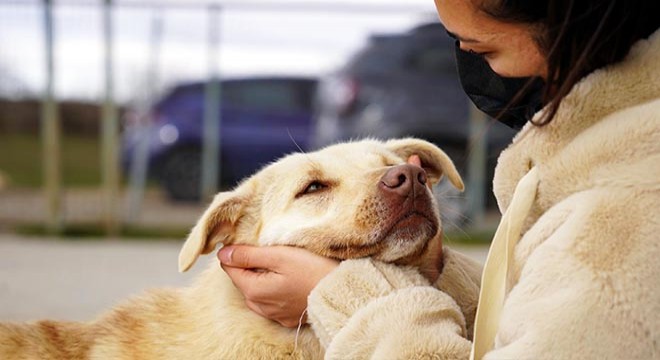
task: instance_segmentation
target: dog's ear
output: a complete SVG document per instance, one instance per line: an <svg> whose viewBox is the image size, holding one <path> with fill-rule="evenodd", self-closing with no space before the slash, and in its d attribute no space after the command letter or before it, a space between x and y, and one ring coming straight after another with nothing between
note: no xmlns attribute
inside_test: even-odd
<svg viewBox="0 0 660 360"><path fill-rule="evenodd" d="M431 183L434 184L440 181L443 175L446 175L451 183L460 191L464 191L464 184L453 162L448 155L435 145L429 142L423 140L410 138L400 139L390 140L385 143L386 147L402 158L407 159L413 155L418 155Z"/></svg>
<svg viewBox="0 0 660 360"><path fill-rule="evenodd" d="M236 225L244 210L250 198L249 193L249 184L244 184L232 191L218 193L214 198L211 204L203 214L191 231L180 252L178 262L179 272L185 272L190 268L201 254L207 254L213 251L217 244L221 242L226 245L234 241L236 230Z"/></svg>

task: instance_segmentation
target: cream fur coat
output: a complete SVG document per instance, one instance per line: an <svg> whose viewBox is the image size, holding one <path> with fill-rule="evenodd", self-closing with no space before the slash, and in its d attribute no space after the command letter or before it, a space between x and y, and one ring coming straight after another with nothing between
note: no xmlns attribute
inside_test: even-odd
<svg viewBox="0 0 660 360"><path fill-rule="evenodd" d="M493 350L486 354L485 359L660 359L660 30L648 39L637 43L623 62L597 71L584 78L563 101L556 118L546 127L525 126L500 157L494 180L495 193L502 212L508 207L516 185L532 166L537 166L540 177L536 198L516 248L510 279ZM435 286L428 286L415 272L365 260L346 261L322 281L309 297L309 320L331 359L366 358L385 359L440 358L468 358L477 289L479 285L478 269L454 252L447 251L442 275ZM350 294L338 290L350 288Z"/></svg>

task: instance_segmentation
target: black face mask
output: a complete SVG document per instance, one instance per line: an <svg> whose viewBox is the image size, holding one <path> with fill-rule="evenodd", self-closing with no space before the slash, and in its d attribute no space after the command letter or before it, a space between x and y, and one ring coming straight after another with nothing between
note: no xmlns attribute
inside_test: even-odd
<svg viewBox="0 0 660 360"><path fill-rule="evenodd" d="M510 78L503 77L494 72L482 56L461 50L457 41L456 46L456 56L460 81L465 92L475 105L479 109L490 116L512 128L519 129L538 111L543 107L542 96L544 82L540 77L532 78L528 77ZM511 101L526 84L531 81L522 97L514 104L510 104Z"/></svg>

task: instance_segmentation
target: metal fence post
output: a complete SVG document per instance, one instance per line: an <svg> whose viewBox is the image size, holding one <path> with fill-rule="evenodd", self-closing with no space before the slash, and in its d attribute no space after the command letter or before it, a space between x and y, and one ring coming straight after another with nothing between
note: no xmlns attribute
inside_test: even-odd
<svg viewBox="0 0 660 360"><path fill-rule="evenodd" d="M159 80L160 56L160 49L163 31L163 19L162 12L158 11L152 19L148 61L148 67L146 79L146 94L138 100L138 104L137 123L133 125L138 128L138 139L132 157L129 178L128 205L127 213L124 219L126 223L136 222L140 213L145 190L149 163L148 155L150 134L152 124L149 124L149 107L155 102Z"/></svg>
<svg viewBox="0 0 660 360"><path fill-rule="evenodd" d="M57 105L54 94L54 45L52 0L44 0L44 27L46 54L46 86L42 102L41 117L42 155L44 189L47 201L47 219L46 226L49 232L60 233L63 227L62 204L61 157L61 148L60 144L61 128Z"/></svg>
<svg viewBox="0 0 660 360"><path fill-rule="evenodd" d="M466 216L471 220L472 226L482 226L485 219L486 195L485 197L487 145L487 123L488 119L486 115L480 111L470 102L469 117L469 128L470 138L468 149L468 180L466 196L467 200Z"/></svg>
<svg viewBox="0 0 660 360"><path fill-rule="evenodd" d="M103 10L103 25L105 56L104 64L105 82L105 95L102 113L101 139L102 151L101 159L104 196L104 225L107 236L117 236L120 231L120 223L118 219L118 204L120 179L118 155L119 130L118 115L114 97L113 60L113 31L112 0L105 0Z"/></svg>
<svg viewBox="0 0 660 360"><path fill-rule="evenodd" d="M209 200L216 192L221 178L221 166L220 162L221 156L220 150L221 144L220 138L221 116L221 92L220 77L218 67L218 56L220 37L220 22L221 8L217 5L209 5L209 32L208 55L208 63L210 78L205 87L205 93L203 131L203 138L201 168L201 200Z"/></svg>

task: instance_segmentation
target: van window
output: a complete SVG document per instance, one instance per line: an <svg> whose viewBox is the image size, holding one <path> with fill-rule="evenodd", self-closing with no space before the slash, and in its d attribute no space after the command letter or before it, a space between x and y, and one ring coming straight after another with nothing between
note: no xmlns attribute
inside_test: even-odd
<svg viewBox="0 0 660 360"><path fill-rule="evenodd" d="M260 111L272 111L289 113L294 112L305 111L309 109L309 104L306 104L303 91L299 91L296 82L283 82L255 81L253 82L231 82L224 84L222 89L223 97L223 101L226 106L239 109L245 108Z"/></svg>

